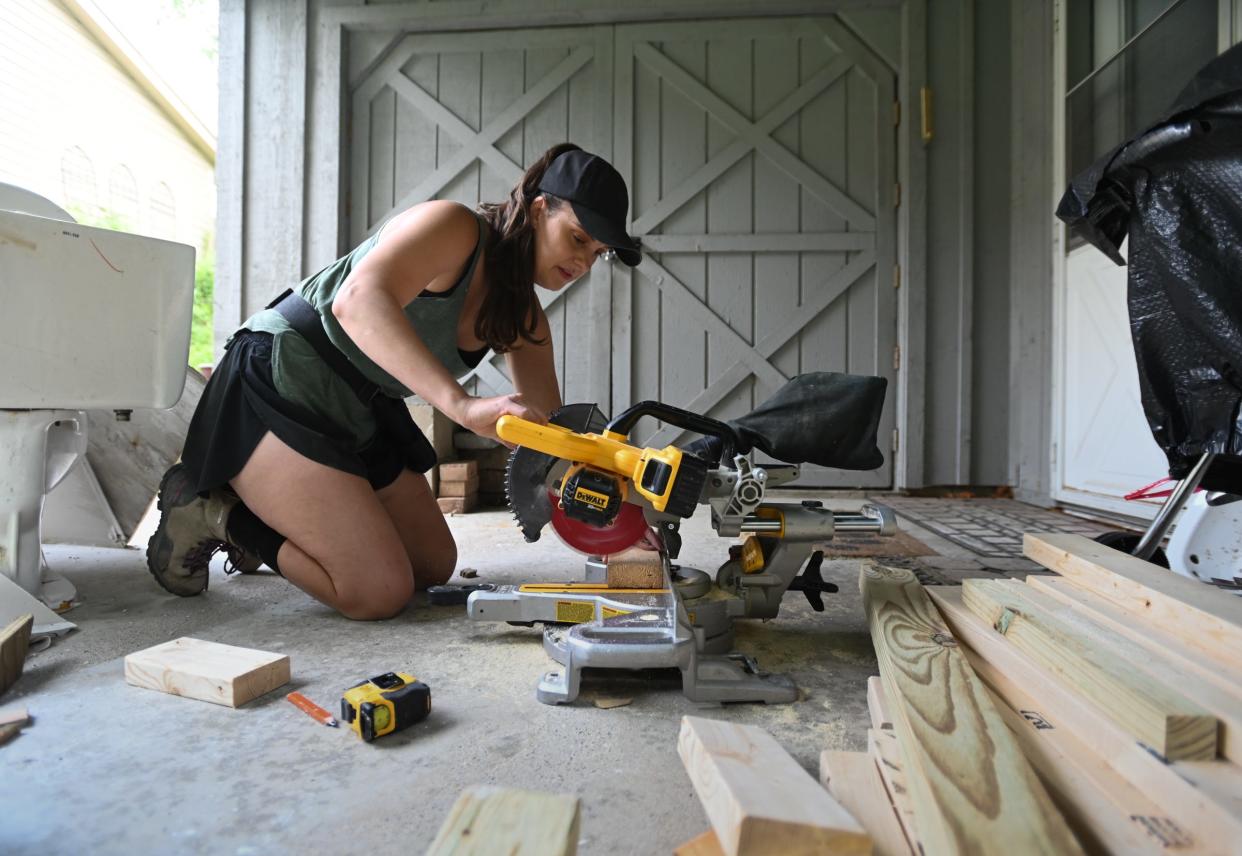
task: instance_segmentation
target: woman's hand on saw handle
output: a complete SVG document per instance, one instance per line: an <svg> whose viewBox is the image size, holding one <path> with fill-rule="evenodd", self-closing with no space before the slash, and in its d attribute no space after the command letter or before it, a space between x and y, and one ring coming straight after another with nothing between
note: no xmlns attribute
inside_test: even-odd
<svg viewBox="0 0 1242 856"><path fill-rule="evenodd" d="M547 424L547 414L532 406L525 403L521 394L513 394L486 398L472 397L465 398L452 416L456 422L477 435L502 442L507 446L513 447L501 439L496 432L496 423L503 415L512 415L539 424Z"/></svg>

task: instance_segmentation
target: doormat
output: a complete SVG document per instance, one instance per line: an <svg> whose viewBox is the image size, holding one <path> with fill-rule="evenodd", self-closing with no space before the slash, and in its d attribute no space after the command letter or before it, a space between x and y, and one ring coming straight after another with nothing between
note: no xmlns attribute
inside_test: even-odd
<svg viewBox="0 0 1242 856"><path fill-rule="evenodd" d="M880 496L871 498L875 502L891 507L895 512L942 537L983 557L994 558L1021 558L1023 534L1027 532L1051 532L1080 534L1092 539L1109 528L1058 511L1040 508L1009 499L959 499Z"/></svg>
<svg viewBox="0 0 1242 856"><path fill-rule="evenodd" d="M824 557L831 559L843 559L873 557L912 557L936 555L935 551L909 534L899 529L893 536L883 536L872 533L842 533L834 536L832 540L823 543Z"/></svg>

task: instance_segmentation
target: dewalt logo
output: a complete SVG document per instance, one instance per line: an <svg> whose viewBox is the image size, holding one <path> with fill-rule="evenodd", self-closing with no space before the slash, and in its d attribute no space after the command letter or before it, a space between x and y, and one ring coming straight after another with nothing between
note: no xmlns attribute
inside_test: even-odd
<svg viewBox="0 0 1242 856"><path fill-rule="evenodd" d="M586 503L601 510L606 510L609 503L609 496L581 487L575 489L574 497L574 501Z"/></svg>

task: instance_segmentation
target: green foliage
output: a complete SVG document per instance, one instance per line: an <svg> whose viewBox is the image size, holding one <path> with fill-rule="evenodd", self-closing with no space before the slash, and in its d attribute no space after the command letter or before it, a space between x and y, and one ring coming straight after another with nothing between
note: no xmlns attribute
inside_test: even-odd
<svg viewBox="0 0 1242 856"><path fill-rule="evenodd" d="M68 204L65 210L74 217L77 222L84 225L118 231L130 232L134 231L127 218L118 212L102 206L84 206L76 204Z"/></svg>
<svg viewBox="0 0 1242 856"><path fill-rule="evenodd" d="M195 273L195 286L192 329L188 363L193 367L214 364L213 306L215 262L214 247L209 239L204 241L204 250L198 254Z"/></svg>

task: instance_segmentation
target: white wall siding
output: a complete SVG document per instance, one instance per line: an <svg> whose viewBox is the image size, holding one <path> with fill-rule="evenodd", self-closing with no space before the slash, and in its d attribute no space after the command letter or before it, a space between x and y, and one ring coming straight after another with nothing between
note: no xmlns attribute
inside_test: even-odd
<svg viewBox="0 0 1242 856"><path fill-rule="evenodd" d="M29 188L65 207L85 203L108 209L124 208L111 198L110 175L124 166L134 177L138 199L136 222L127 223L127 230L180 241L201 248L204 236L215 231L214 167L113 59L60 5L50 0L6 0L0 7L0 180ZM62 175L62 156L74 146L81 150L92 165L95 181L94 200L68 199ZM167 185L175 202L175 225L170 226L151 206L161 184Z"/></svg>

